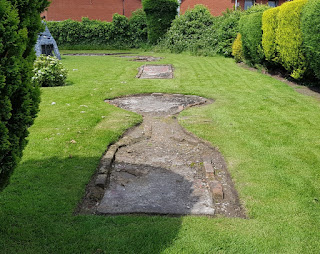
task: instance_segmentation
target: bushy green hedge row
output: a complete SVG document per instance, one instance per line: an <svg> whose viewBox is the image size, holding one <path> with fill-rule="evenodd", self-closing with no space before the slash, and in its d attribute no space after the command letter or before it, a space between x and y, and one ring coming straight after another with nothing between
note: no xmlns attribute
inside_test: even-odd
<svg viewBox="0 0 320 254"><path fill-rule="evenodd" d="M269 7L265 6L257 6L250 7L250 13L241 17L239 25L239 29L242 36L241 38L242 42L243 52L245 59L251 64L262 64L265 58L262 46L262 18L263 12Z"/></svg>
<svg viewBox="0 0 320 254"><path fill-rule="evenodd" d="M302 47L302 35L300 27L300 20L302 9L305 4L308 0L297 0L285 3L281 5L280 10L278 16L278 27L276 33L276 44L278 49L279 57L279 61L286 70L290 72L292 77L297 79L302 78L305 72L307 67L307 63Z"/></svg>
<svg viewBox="0 0 320 254"><path fill-rule="evenodd" d="M310 64L310 68L318 79L320 79L320 1L316 0L309 0L306 4L303 10L302 14L301 25L304 50L309 64Z"/></svg>
<svg viewBox="0 0 320 254"><path fill-rule="evenodd" d="M34 46L36 42L37 35L43 27L40 18L40 14L49 3L45 0L0 0L0 93L1 97L0 104L0 190L7 184L9 178L22 155L22 152L27 143L28 129L32 124L37 112L40 99L40 94L39 87L33 85L31 81L33 64L35 57Z"/></svg>
<svg viewBox="0 0 320 254"><path fill-rule="evenodd" d="M148 32L148 41L152 44L156 44L164 35L170 27L172 22L175 18L177 14L178 3L177 0L142 0L143 9L146 13Z"/></svg>
<svg viewBox="0 0 320 254"><path fill-rule="evenodd" d="M295 1L287 2L276 8L271 8L265 11L261 5L259 13L254 11L255 7L250 8L240 19L240 30L242 42L242 48L246 62L252 65L259 64L263 64L268 68L283 68L293 79L320 79L320 2L317 0L293 0Z"/></svg>
<svg viewBox="0 0 320 254"><path fill-rule="evenodd" d="M92 47L101 46L107 48L131 48L138 47L146 43L147 43L147 29L145 13L141 10L136 10L129 19L122 15L114 14L112 22L108 22L96 20L90 20L87 18L83 18L81 22L72 20L68 20L57 22L46 22L50 31L60 47L77 46Z"/></svg>
<svg viewBox="0 0 320 254"><path fill-rule="evenodd" d="M263 32L262 39L262 44L266 60L272 63L276 63L280 61L279 60L277 50L276 37L278 26L278 14L280 10L280 6L276 8L272 8L267 11L266 10L263 14L262 21L262 28Z"/></svg>

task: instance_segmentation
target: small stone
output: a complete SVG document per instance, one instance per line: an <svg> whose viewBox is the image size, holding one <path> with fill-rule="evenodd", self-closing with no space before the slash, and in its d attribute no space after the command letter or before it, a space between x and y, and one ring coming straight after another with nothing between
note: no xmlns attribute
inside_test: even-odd
<svg viewBox="0 0 320 254"><path fill-rule="evenodd" d="M70 143L74 144L78 143L74 140L71 140Z"/></svg>

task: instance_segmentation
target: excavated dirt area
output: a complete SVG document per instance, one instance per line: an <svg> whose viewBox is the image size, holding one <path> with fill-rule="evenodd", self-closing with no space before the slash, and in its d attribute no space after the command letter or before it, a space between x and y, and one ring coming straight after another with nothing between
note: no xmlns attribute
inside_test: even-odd
<svg viewBox="0 0 320 254"><path fill-rule="evenodd" d="M157 94L124 97L106 101L111 104L143 115L143 124L129 130L125 134L117 143L110 146L103 157L96 173L87 187L86 194L76 213L88 213L108 215L121 214L153 214L176 215L207 215L211 216L219 214L229 217L246 217L238 199L238 196L226 167L226 163L220 153L208 143L201 140L184 130L177 121L176 115L184 109L193 106L207 104L213 102L204 98L193 96Z"/></svg>

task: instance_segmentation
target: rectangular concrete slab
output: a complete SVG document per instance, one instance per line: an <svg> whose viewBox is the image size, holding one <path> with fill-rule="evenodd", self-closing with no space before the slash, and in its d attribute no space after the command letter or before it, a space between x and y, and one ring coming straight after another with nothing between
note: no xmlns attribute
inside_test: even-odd
<svg viewBox="0 0 320 254"><path fill-rule="evenodd" d="M138 75L135 77L142 79L172 79L173 77L173 69L172 65L144 65L140 67Z"/></svg>

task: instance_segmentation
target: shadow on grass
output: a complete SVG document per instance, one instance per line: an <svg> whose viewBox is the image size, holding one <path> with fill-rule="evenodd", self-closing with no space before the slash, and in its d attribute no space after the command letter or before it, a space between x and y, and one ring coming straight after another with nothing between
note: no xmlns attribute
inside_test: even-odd
<svg viewBox="0 0 320 254"><path fill-rule="evenodd" d="M74 216L73 212L80 199L84 195L85 187L99 162L100 157L78 157L66 158L53 157L42 160L28 160L21 163L13 175L11 183L0 195L0 216L1 234L0 245L4 247L4 253L90 253L160 253L170 246L175 240L181 229L182 217L150 216L116 216L108 217L92 215L80 215Z"/></svg>

